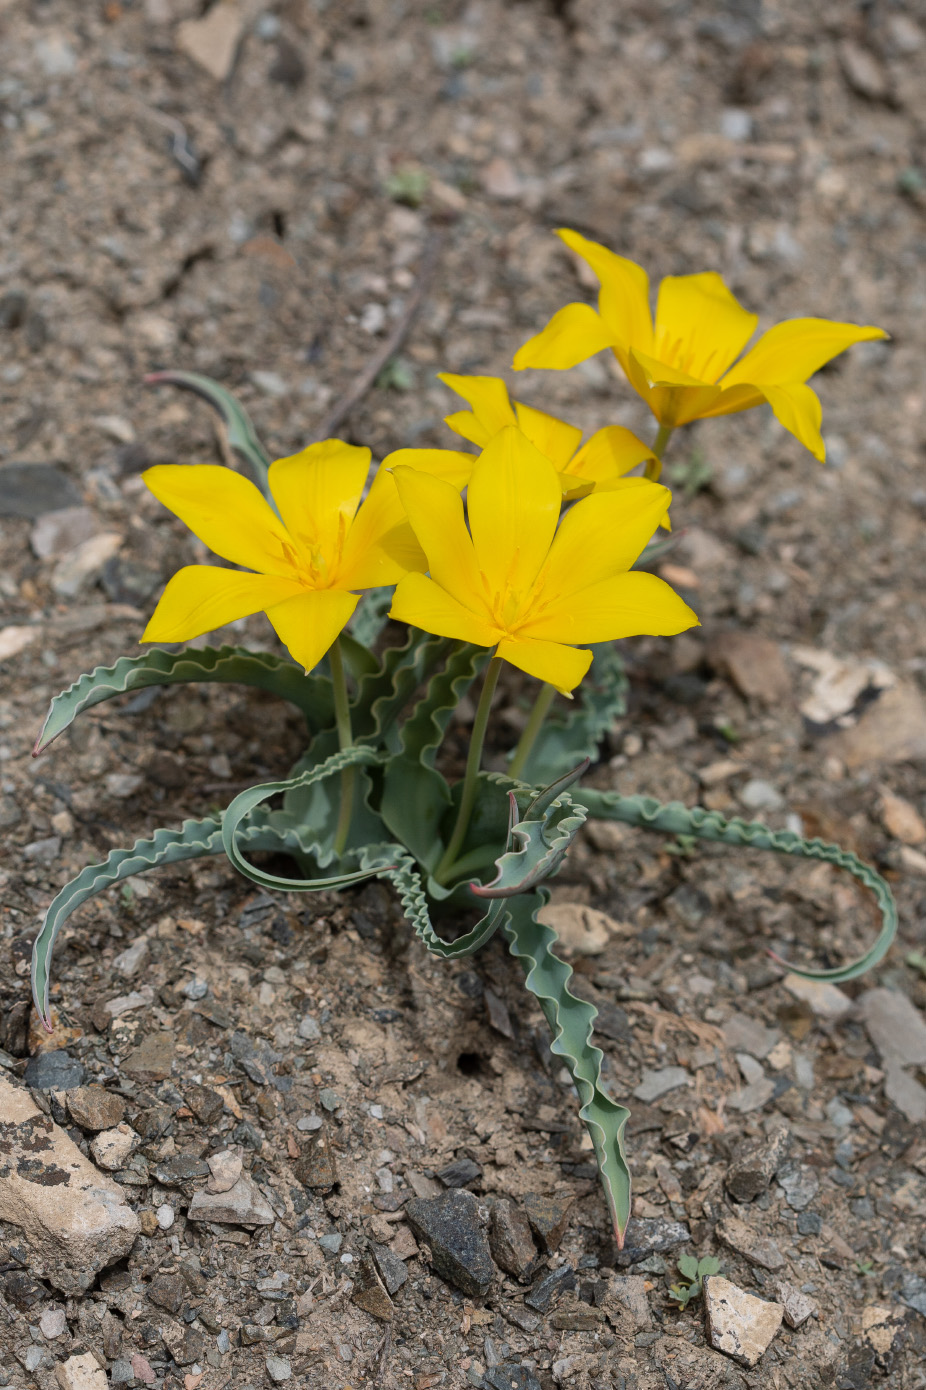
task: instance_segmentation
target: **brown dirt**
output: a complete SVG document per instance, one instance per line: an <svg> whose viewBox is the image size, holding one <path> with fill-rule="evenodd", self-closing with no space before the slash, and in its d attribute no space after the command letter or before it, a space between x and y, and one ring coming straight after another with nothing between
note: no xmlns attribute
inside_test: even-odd
<svg viewBox="0 0 926 1390"><path fill-rule="evenodd" d="M360 372L408 301L431 225L447 226L439 274L401 354L401 390L378 385L351 414L344 434L382 453L407 444L450 444L437 370L496 373L557 306L588 293L551 229L571 224L661 274L716 269L765 324L804 313L881 324L892 341L856 348L819 378L830 463L824 471L764 412L703 423L673 440L670 474L680 489L706 463L701 490L675 506L689 529L670 558L704 626L678 642L628 642L632 713L603 750L598 783L743 813L743 787L758 779L781 797L761 815L852 846L890 875L901 907L901 938L874 978L845 987L849 996L882 983L926 1006L926 981L904 958L921 945L926 861L880 798L884 787L926 813L920 695L926 663L923 314L926 14L920 5L656 4L282 0L274 9L221 0L242 25L232 70L220 82L180 51L181 24L203 11L193 0L1 2L0 471L18 463L57 463L113 550L71 595L31 546L32 520L0 519L1 627L29 630L0 669L0 787L4 1064L21 1073L28 945L56 888L117 844L224 804L241 785L284 771L298 751L297 719L269 700L231 689L179 689L89 714L37 764L28 754L49 697L91 667L131 651L165 578L199 554L196 542L147 495L137 475L150 462L219 458L205 406L141 387L144 372L171 366L209 373L237 390L275 456L299 449ZM96 900L69 922L57 953L55 1002L89 1076L125 1094L149 1165L238 1143L279 1218L256 1234L187 1222L189 1191L122 1174L138 1211L174 1208L173 1227L140 1237L130 1261L66 1304L68 1332L47 1342L37 1325L55 1293L16 1272L16 1231L3 1233L0 1365L11 1385L55 1386L54 1364L89 1348L116 1378L140 1354L164 1385L215 1390L268 1384L267 1355L288 1358L296 1385L653 1387L922 1385L926 1256L926 1155L920 1126L885 1097L883 1061L854 1013L828 1023L795 1002L766 963L766 946L832 962L858 949L873 927L869 907L830 872L723 850L671 855L656 837L595 833L578 846L555 887L556 902L588 903L623 924L600 955L579 962L586 991L612 1013L604 1047L615 1094L628 1095L651 1068L684 1066L692 1083L636 1110L630 1133L638 1217L687 1220L693 1249L746 1289L774 1297L774 1277L718 1242L725 1169L736 1143L784 1123L818 1190L802 1213L780 1185L735 1213L781 1247L791 1283L811 1287L818 1317L778 1336L753 1372L708 1348L697 1306L675 1310L658 1259L646 1263L651 1330L609 1301L615 1253L571 1091L544 1046L542 1021L499 943L461 967L442 967L410 940L385 889L312 899L262 897L220 860L162 873ZM563 1193L576 1199L558 1252L579 1269L578 1287L541 1317L523 1306L524 1287L504 1276L475 1304L431 1272L392 1201L394 1190L441 1190L435 1173L456 1156L478 1162L477 1194ZM804 649L889 668L902 696L865 740L813 731L799 712L813 685ZM611 421L650 431L645 410L599 359L574 372L519 377L519 393L590 428ZM776 1030L772 1095L755 1111L734 1108L746 1076L716 1034L739 1011ZM410 1278L396 1296L392 1335L351 1301L352 1278L368 1241L398 1240ZM746 660L784 683L771 703L743 695L722 642L731 629L769 639ZM339 1187L307 1189L292 1171L317 1112L334 1147ZM166 1030L175 1038L169 1076L141 1082L120 1069L141 1037ZM265 1085L246 1075L230 1043L235 1030L281 1055ZM141 933L150 941L150 964L128 981L112 962ZM202 1124L191 1101L195 1087L223 1088L221 1117ZM152 1280L167 1275L183 1283L176 1313L151 1302ZM412 168L431 180L419 207L394 200ZM141 1005L110 1022L101 1004L147 984ZM235 626L234 639L272 647L270 629L258 618ZM485 985L506 1005L511 1037L488 1022ZM182 1367L170 1353L186 1328L196 1353ZM283 1298L264 1298L257 1282L279 1270ZM297 1036L306 1013L319 1023L316 1040ZM863 1327L871 1304L895 1321ZM193 978L209 984L204 1000L183 993ZM887 742L909 732L894 761Z"/></svg>

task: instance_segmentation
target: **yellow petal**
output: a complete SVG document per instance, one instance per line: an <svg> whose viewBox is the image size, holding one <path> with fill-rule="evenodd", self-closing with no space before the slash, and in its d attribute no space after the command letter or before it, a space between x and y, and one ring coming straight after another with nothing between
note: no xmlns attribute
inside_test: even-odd
<svg viewBox="0 0 926 1390"><path fill-rule="evenodd" d="M523 434L552 462L558 471L565 469L580 444L582 436L581 430L556 417L521 403L515 403L517 422Z"/></svg>
<svg viewBox="0 0 926 1390"><path fill-rule="evenodd" d="M477 460L469 486L467 504L476 559L491 592L499 596L523 593L532 585L547 556L556 528L562 501L562 488L554 465L535 448L516 427L509 427L495 436ZM424 545L431 560L430 548Z"/></svg>
<svg viewBox="0 0 926 1390"><path fill-rule="evenodd" d="M516 418L510 402L505 382L498 377L441 373L437 377L470 405L478 423L487 431L489 438L505 427L516 423Z"/></svg>
<svg viewBox="0 0 926 1390"><path fill-rule="evenodd" d="M484 647L493 647L501 634L499 630L465 607L430 578L416 574L410 574L400 580L395 592L389 616L398 621L406 622L425 631L436 635L450 637Z"/></svg>
<svg viewBox="0 0 926 1390"><path fill-rule="evenodd" d="M409 467L449 482L460 491L468 484L477 455L467 452L433 448L429 449L408 448L395 451L385 457L381 466L382 470L392 470L401 466Z"/></svg>
<svg viewBox="0 0 926 1390"><path fill-rule="evenodd" d="M445 481L405 467L394 470L395 484L412 529L427 558L429 571L435 582L483 620L486 615L484 590L473 544L465 524L462 498L456 489Z"/></svg>
<svg viewBox="0 0 926 1390"><path fill-rule="evenodd" d="M649 302L649 279L644 269L632 261L617 255L605 247L582 236L574 231L563 229L557 233L567 246L588 264L600 280L599 311L612 337L612 342L624 348L635 346L646 352L652 350L653 328Z"/></svg>
<svg viewBox="0 0 926 1390"><path fill-rule="evenodd" d="M559 310L542 330L519 349L513 360L514 370L521 370L527 368L568 369L588 359L604 348L614 346L615 333L589 305L572 303Z"/></svg>
<svg viewBox="0 0 926 1390"><path fill-rule="evenodd" d="M672 635L700 624L695 613L664 581L650 574L635 571L602 581L570 594L551 606L543 616L525 623L521 630L525 636L568 643L597 643L641 634Z"/></svg>
<svg viewBox="0 0 926 1390"><path fill-rule="evenodd" d="M170 580L140 641L179 642L210 632L230 622L266 609L302 591L304 587L297 579L246 573L208 566L189 566L178 571ZM227 473L225 469L216 467L218 473Z"/></svg>
<svg viewBox="0 0 926 1390"><path fill-rule="evenodd" d="M498 643L496 654L511 664L542 681L552 685L563 694L567 694L577 686L589 669L593 654L551 641L517 637L507 637Z"/></svg>
<svg viewBox="0 0 926 1390"><path fill-rule="evenodd" d="M356 447L335 439L330 439L309 446L295 455L280 459L271 464L268 477L270 488L289 533L306 552L320 551L329 567L334 564L347 527L357 511L369 470L371 454L369 449Z"/></svg>
<svg viewBox="0 0 926 1390"><path fill-rule="evenodd" d="M618 426L609 426L596 431L572 459L566 471L570 475L591 481L597 484L619 478L637 465L654 457L651 448L628 429Z"/></svg>
<svg viewBox="0 0 926 1390"><path fill-rule="evenodd" d="M158 500L176 515L215 553L236 564L267 574L292 575L294 566L286 553L293 548L285 528L255 485L244 477L223 466L213 465L157 465L142 473L143 480Z"/></svg>
<svg viewBox="0 0 926 1390"><path fill-rule="evenodd" d="M879 328L812 318L787 320L768 330L750 351L726 375L723 382L724 387L742 384L757 386L786 384L804 382L824 364L856 342L888 338L888 334Z"/></svg>
<svg viewBox="0 0 926 1390"><path fill-rule="evenodd" d="M479 448L484 447L491 437L491 431L484 425L480 423L473 411L456 411L444 417L444 423L453 431Z"/></svg>
<svg viewBox="0 0 926 1390"><path fill-rule="evenodd" d="M825 445L820 432L822 413L819 399L810 387L801 383L785 385L765 385L761 389L780 424L791 433L822 463L825 459Z"/></svg>
<svg viewBox="0 0 926 1390"><path fill-rule="evenodd" d="M720 386L700 383L644 354L631 349L625 368L629 382L646 403L659 423L672 428L698 418L709 411L720 398L722 391Z"/></svg>
<svg viewBox="0 0 926 1390"><path fill-rule="evenodd" d="M329 589L304 592L269 608L267 614L277 634L296 662L308 672L314 668L329 649L352 615L359 600L358 596L340 590Z"/></svg>
<svg viewBox="0 0 926 1390"><path fill-rule="evenodd" d="M655 532L666 513L671 499L670 491L662 485L639 479L635 486L614 491L596 492L575 504L563 517L537 587L537 603L546 607L563 596L573 596L578 591L628 570Z"/></svg>
<svg viewBox="0 0 926 1390"><path fill-rule="evenodd" d="M661 281L658 296L653 357L701 382L714 383L735 359L753 334L759 318L742 308L718 274L710 272L683 276L668 276Z"/></svg>
<svg viewBox="0 0 926 1390"><path fill-rule="evenodd" d="M354 590L395 584L408 571L424 571L428 568L426 558L410 526L392 473L382 464L375 476L368 495L360 507L345 537L339 568L336 573L336 586L341 589Z"/></svg>

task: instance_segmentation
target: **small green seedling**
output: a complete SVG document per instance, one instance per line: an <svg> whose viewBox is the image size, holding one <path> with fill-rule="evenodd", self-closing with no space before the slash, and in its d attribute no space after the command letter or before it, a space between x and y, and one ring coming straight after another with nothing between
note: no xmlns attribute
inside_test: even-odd
<svg viewBox="0 0 926 1390"><path fill-rule="evenodd" d="M670 480L674 487L680 490L685 500L689 501L699 493L710 485L713 479L713 466L700 449L695 448L688 461L680 461L672 465L668 470Z"/></svg>
<svg viewBox="0 0 926 1390"><path fill-rule="evenodd" d="M702 1282L705 1277L717 1274L721 1265L716 1257L705 1257L699 1260L691 1255L684 1255L678 1260L677 1267L685 1282L676 1283L669 1287L669 1296L678 1302L680 1309L684 1309L688 1304L702 1293Z"/></svg>
<svg viewBox="0 0 926 1390"><path fill-rule="evenodd" d="M862 1276L870 1274L873 1270L874 1266L874 1262L870 1259L866 1260L861 1260L857 1259L855 1262L857 1273Z"/></svg>

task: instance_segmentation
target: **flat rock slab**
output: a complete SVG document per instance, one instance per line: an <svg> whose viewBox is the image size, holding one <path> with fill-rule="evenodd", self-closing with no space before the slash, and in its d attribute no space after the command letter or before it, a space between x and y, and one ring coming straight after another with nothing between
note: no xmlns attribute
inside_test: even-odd
<svg viewBox="0 0 926 1390"><path fill-rule="evenodd" d="M221 1193L211 1193L201 1189L193 1195L188 1210L188 1218L193 1221L206 1221L247 1226L272 1224L275 1218L272 1208L249 1176L244 1173L231 1188Z"/></svg>
<svg viewBox="0 0 926 1390"><path fill-rule="evenodd" d="M28 1093L0 1077L0 1217L21 1229L30 1247L32 1273L45 1278L65 1293L78 1294L91 1285L98 1271L128 1254L141 1227L137 1216L126 1203L123 1190L86 1159L67 1134L37 1108Z"/></svg>
<svg viewBox="0 0 926 1390"><path fill-rule="evenodd" d="M61 1390L107 1390L107 1376L91 1352L82 1354L69 1357L66 1361L59 1363L55 1369L56 1378Z"/></svg>
<svg viewBox="0 0 926 1390"><path fill-rule="evenodd" d="M780 1126L763 1139L745 1144L739 1148L727 1170L724 1181L728 1192L737 1202L749 1202L768 1189L772 1179L784 1162L790 1143L790 1133L786 1127Z"/></svg>
<svg viewBox="0 0 926 1390"><path fill-rule="evenodd" d="M691 1235L687 1226L682 1223L658 1218L632 1218L627 1227L623 1248L617 1256L615 1263L618 1268L623 1268L656 1254L662 1254L691 1240Z"/></svg>
<svg viewBox="0 0 926 1390"><path fill-rule="evenodd" d="M908 1066L918 1066L926 1063L926 1020L905 993L877 986L864 992L857 1002L865 1027L883 1062L894 1060Z"/></svg>
<svg viewBox="0 0 926 1390"><path fill-rule="evenodd" d="M411 1199L405 1209L407 1218L415 1234L429 1247L433 1268L441 1276L470 1296L481 1297L487 1293L495 1273L487 1237L480 1220L477 1199L465 1189L450 1189L434 1199Z"/></svg>
<svg viewBox="0 0 926 1390"><path fill-rule="evenodd" d="M741 1255L751 1263L771 1271L779 1270L785 1266L786 1261L780 1249L774 1241L760 1234L747 1222L733 1216L726 1216L716 1227L716 1235L728 1248Z"/></svg>
<svg viewBox="0 0 926 1390"><path fill-rule="evenodd" d="M55 464L41 463L13 463L4 465L0 471L0 516L21 517L35 520L44 513L79 504L81 499L73 483L66 473Z"/></svg>
<svg viewBox="0 0 926 1390"><path fill-rule="evenodd" d="M750 1368L756 1365L779 1330L784 1312L783 1305L755 1297L721 1276L713 1275L704 1279L703 1287L706 1327L711 1346Z"/></svg>

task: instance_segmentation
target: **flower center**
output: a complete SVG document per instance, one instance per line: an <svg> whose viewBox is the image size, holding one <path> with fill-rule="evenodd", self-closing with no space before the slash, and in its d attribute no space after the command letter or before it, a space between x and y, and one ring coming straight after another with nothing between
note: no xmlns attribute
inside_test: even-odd
<svg viewBox="0 0 926 1390"><path fill-rule="evenodd" d="M657 327L655 342L655 355L663 364L707 383L712 383L720 373L721 364L713 365L718 355L717 347L705 352L705 345L693 336L680 336L672 337L666 329Z"/></svg>

